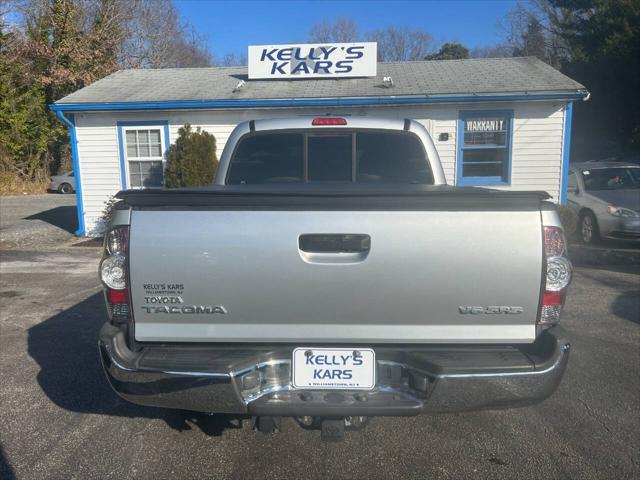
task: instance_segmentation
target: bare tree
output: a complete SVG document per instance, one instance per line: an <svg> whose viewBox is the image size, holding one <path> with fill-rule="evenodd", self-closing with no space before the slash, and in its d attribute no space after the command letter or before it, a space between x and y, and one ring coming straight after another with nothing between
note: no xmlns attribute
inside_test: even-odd
<svg viewBox="0 0 640 480"><path fill-rule="evenodd" d="M334 23L332 27L332 33L333 41L339 43L347 43L356 41L358 36L358 30L357 26L354 21L348 18L338 18Z"/></svg>
<svg viewBox="0 0 640 480"><path fill-rule="evenodd" d="M310 32L309 38L309 42L314 43L328 43L332 41L331 35L331 25L325 18L323 20L313 25Z"/></svg>
<svg viewBox="0 0 640 480"><path fill-rule="evenodd" d="M353 42L363 37L378 44L378 61L421 60L434 51L433 38L429 33L419 30L412 30L404 28L389 27L385 29L370 31L361 36L357 24L349 18L340 18L331 23L325 19L315 24L310 31L309 41L314 43L345 42Z"/></svg>
<svg viewBox="0 0 640 480"><path fill-rule="evenodd" d="M86 54L91 55L94 48L101 52L109 51L116 65L127 68L199 67L212 65L212 57L207 45L206 38L196 32L192 25L181 19L173 0L9 0L19 12L22 20L22 30L28 38L43 22L58 25L58 31L64 33L72 30L79 40L75 44L83 47ZM92 37L93 48L87 48L86 36ZM51 37L51 46L55 48L56 38ZM44 37L37 40L45 41Z"/></svg>
<svg viewBox="0 0 640 480"><path fill-rule="evenodd" d="M506 45L494 45L492 46L487 46L477 47L470 50L469 54L470 58L496 58L513 57L513 47Z"/></svg>
<svg viewBox="0 0 640 480"><path fill-rule="evenodd" d="M232 66L243 66L247 65L247 58L245 54L237 55L233 53L228 53L224 56L220 62L215 62L215 63L225 67Z"/></svg>
<svg viewBox="0 0 640 480"><path fill-rule="evenodd" d="M313 26L310 32L309 41L313 43L327 43L331 42L338 43L348 43L356 41L358 37L358 28L356 24L352 19L346 18L339 18L332 23L330 23L325 19L324 19Z"/></svg>
<svg viewBox="0 0 640 480"><path fill-rule="evenodd" d="M427 32L405 28L389 27L383 30L376 30L369 32L366 36L369 41L377 42L379 61L404 61L421 60L434 51L434 46L433 37Z"/></svg>
<svg viewBox="0 0 640 480"><path fill-rule="evenodd" d="M179 14L172 0L118 0L123 11L122 26L124 32L120 63L126 66L159 68L168 67L188 67L209 66L212 62L212 57L206 45L205 38L197 33L188 23L181 21Z"/></svg>
<svg viewBox="0 0 640 480"><path fill-rule="evenodd" d="M19 36L20 32L15 27L10 24L7 17L12 11L12 4L7 0L0 0L0 55L8 55L16 42L16 36Z"/></svg>
<svg viewBox="0 0 640 480"><path fill-rule="evenodd" d="M10 2L7 0L0 0L0 24L3 25L7 22L6 21L5 17L11 10Z"/></svg>
<svg viewBox="0 0 640 480"><path fill-rule="evenodd" d="M533 54L543 59L552 65L558 68L564 59L569 58L570 50L562 34L558 29L558 25L562 25L575 14L575 9L568 7L558 7L548 0L529 0L525 2L519 1L513 9L499 22L499 26L503 32L507 43L516 54Z"/></svg>
<svg viewBox="0 0 640 480"><path fill-rule="evenodd" d="M175 44L173 50L173 62L176 67L208 67L213 65L213 57L206 45L207 41L206 36L195 31L194 27L190 27L189 30L182 35Z"/></svg>

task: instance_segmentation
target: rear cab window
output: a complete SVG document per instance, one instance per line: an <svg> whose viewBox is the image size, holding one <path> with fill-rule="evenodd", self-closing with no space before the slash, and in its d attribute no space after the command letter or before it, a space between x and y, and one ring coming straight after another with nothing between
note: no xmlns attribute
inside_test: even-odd
<svg viewBox="0 0 640 480"><path fill-rule="evenodd" d="M238 143L231 157L226 181L227 185L278 183L312 183L319 182L346 183L388 183L433 184L433 177L425 151L419 138L408 132L398 132L342 129L338 131L325 130L321 131L261 132L246 135Z"/></svg>

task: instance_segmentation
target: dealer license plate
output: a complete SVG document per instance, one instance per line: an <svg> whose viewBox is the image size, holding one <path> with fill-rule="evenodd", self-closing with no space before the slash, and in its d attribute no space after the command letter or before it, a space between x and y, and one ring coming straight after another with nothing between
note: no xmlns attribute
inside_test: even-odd
<svg viewBox="0 0 640 480"><path fill-rule="evenodd" d="M335 348L329 349L305 347L295 348L293 355L292 383L295 388L302 389L356 389L369 390L375 387L376 367L375 352L371 349Z"/></svg>

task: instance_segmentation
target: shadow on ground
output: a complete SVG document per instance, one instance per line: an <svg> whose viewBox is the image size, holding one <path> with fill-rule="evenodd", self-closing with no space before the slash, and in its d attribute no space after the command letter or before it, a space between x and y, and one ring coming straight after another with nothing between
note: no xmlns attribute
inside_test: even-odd
<svg viewBox="0 0 640 480"><path fill-rule="evenodd" d="M617 316L635 323L640 324L640 290L632 290L619 295L613 303L612 308L613 313Z"/></svg>
<svg viewBox="0 0 640 480"><path fill-rule="evenodd" d="M634 244L629 244L624 248L608 243L603 243L602 245L594 246L586 246L578 244L571 244L568 249L569 255L574 266L605 270L626 273L640 274L640 249Z"/></svg>
<svg viewBox="0 0 640 480"><path fill-rule="evenodd" d="M0 479L13 480L15 477L15 475L5 456L4 451L0 445Z"/></svg>
<svg viewBox="0 0 640 480"><path fill-rule="evenodd" d="M172 428L179 431L191 430L195 425L208 435L219 436L226 429L242 428L242 418L228 415L210 415L203 413L138 406L125 401L116 395L108 384L100 363L97 345L98 334L103 321L104 304L102 294L98 293L78 304L55 315L28 330L28 352L41 368L36 379L44 392L57 406L74 412L127 417L161 418Z"/></svg>
<svg viewBox="0 0 640 480"><path fill-rule="evenodd" d="M54 208L40 212L24 218L28 220L39 220L50 224L73 234L77 228L76 206L59 206Z"/></svg>

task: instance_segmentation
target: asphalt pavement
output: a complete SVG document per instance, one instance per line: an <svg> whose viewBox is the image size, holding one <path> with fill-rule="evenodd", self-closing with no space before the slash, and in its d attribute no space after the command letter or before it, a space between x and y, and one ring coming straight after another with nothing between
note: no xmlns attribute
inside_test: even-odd
<svg viewBox="0 0 640 480"><path fill-rule="evenodd" d="M13 248L29 248L38 249L44 246L54 248L64 245L68 242L75 240L74 233L77 228L76 205L76 196L72 194L47 194L41 195L0 196L0 249Z"/></svg>
<svg viewBox="0 0 640 480"><path fill-rule="evenodd" d="M105 317L97 271L100 249L73 245L57 221L36 227L66 238L63 244L39 246L21 238L32 236L33 221L47 223L48 210L61 206L51 202L40 212L12 213L13 220L7 221L7 202L2 198L0 206L2 248L0 258L0 478L36 479L41 478L238 478L418 478L423 479L458 478L639 478L640 466L640 262L636 262L633 248L619 256L595 252L583 258L583 249L576 249L578 262L562 321L573 346L567 372L556 394L539 405L520 409L400 418L373 418L361 432L348 432L342 443L322 443L318 431L304 429L287 419L282 433L263 435L251 430L250 419L141 407L124 402L111 391L102 372L96 349L97 333ZM12 242L6 241L5 228L12 232ZM35 221L22 219L37 214Z"/></svg>

